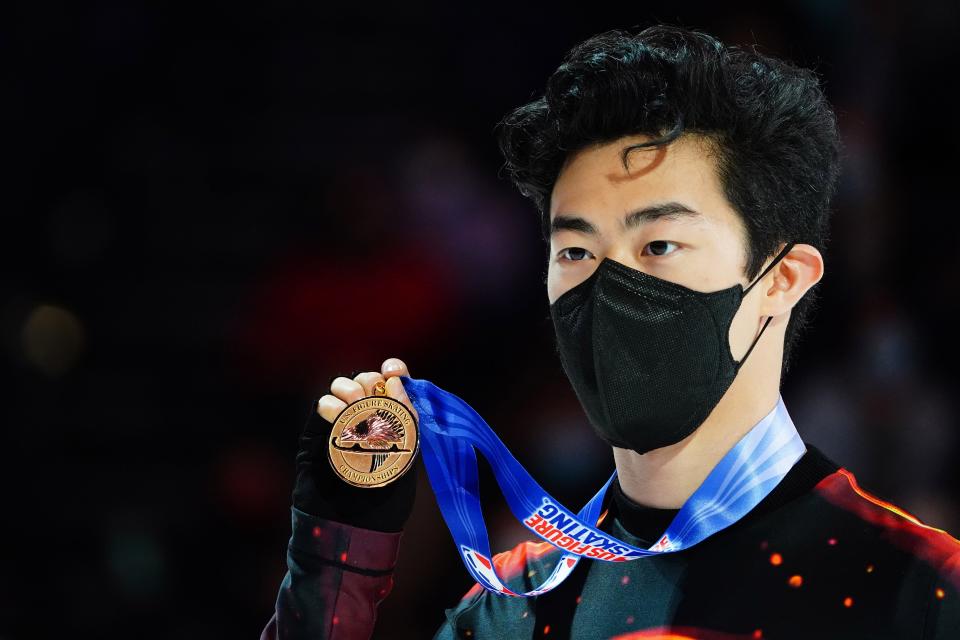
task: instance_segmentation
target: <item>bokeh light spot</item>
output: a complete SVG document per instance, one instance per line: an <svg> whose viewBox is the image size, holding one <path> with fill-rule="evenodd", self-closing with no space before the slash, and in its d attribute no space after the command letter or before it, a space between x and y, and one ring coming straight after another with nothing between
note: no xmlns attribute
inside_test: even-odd
<svg viewBox="0 0 960 640"><path fill-rule="evenodd" d="M44 374L54 378L63 375L75 365L84 348L85 336L83 327L76 315L67 309L50 305L40 305L30 312L21 330L21 346L25 360L33 367Z"/></svg>

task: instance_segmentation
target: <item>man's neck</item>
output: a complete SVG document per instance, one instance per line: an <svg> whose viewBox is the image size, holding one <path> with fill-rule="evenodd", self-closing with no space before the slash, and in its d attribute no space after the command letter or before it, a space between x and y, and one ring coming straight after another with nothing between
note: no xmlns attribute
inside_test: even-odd
<svg viewBox="0 0 960 640"><path fill-rule="evenodd" d="M632 450L614 447L613 451L620 484L625 495L638 504L661 509L679 509L700 485L728 451L754 426L776 407L779 396L779 376L750 376L745 366L714 410L695 432L678 443L650 451L642 455Z"/></svg>

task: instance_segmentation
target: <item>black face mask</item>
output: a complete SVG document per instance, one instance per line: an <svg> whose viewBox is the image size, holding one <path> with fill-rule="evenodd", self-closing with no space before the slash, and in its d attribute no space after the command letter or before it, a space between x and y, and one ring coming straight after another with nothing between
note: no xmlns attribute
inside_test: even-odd
<svg viewBox="0 0 960 640"><path fill-rule="evenodd" d="M550 307L560 361L593 427L606 443L643 453L684 440L700 426L720 400L773 317L768 318L741 361L737 362L730 351L728 331L745 295L788 253L794 243L789 243L745 290L741 284L713 292L701 292L664 280L605 257L588 278L559 297Z"/></svg>

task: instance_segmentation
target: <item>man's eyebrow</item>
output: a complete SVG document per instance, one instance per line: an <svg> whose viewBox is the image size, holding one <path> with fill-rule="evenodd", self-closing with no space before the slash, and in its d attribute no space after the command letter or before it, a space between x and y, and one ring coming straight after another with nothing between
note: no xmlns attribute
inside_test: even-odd
<svg viewBox="0 0 960 640"><path fill-rule="evenodd" d="M624 218L622 222L624 228L629 229L664 217L675 217L701 216L701 213L679 202L672 201L647 206L629 213ZM592 235L600 235L599 229L592 223L580 216L565 214L556 214L551 222L550 229L551 236L562 230L570 230Z"/></svg>

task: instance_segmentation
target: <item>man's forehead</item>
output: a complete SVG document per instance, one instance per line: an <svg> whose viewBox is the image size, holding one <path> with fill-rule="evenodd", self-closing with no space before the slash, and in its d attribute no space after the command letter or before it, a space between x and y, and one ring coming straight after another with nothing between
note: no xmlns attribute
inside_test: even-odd
<svg viewBox="0 0 960 640"><path fill-rule="evenodd" d="M665 147L631 151L625 169L619 156L626 145L620 142L596 146L582 150L560 173L552 191L549 212L551 224L567 225L565 218L597 216L597 211L607 211L622 218L626 228L665 217L692 222L694 217L711 217L711 212L728 206L716 173L713 157L706 145L681 139Z"/></svg>
<svg viewBox="0 0 960 640"><path fill-rule="evenodd" d="M717 150L716 141L707 134L697 133L686 133L669 143L657 146L641 147L633 146L652 141L652 137L644 135L631 135L622 137L616 140L592 143L567 154L561 167L560 174L575 168L597 169L602 166L607 172L606 177L611 180L635 176L654 169L663 163L685 159L695 159L713 164Z"/></svg>

